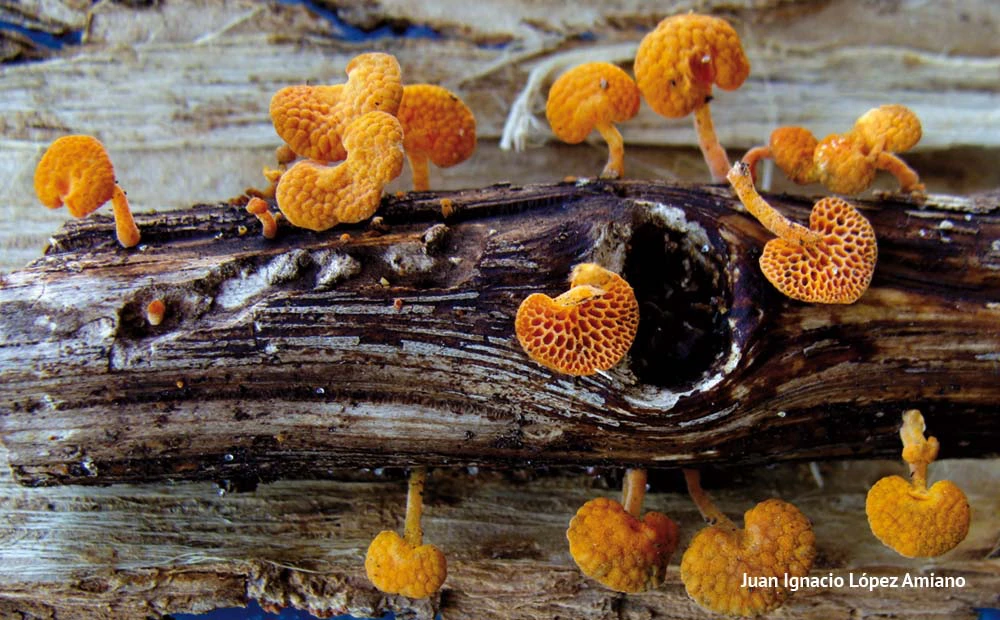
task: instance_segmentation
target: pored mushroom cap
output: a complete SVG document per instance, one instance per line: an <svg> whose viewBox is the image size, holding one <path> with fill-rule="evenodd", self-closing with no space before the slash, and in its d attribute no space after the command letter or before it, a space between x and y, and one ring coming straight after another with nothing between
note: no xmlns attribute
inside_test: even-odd
<svg viewBox="0 0 1000 620"><path fill-rule="evenodd" d="M816 555L815 538L809 519L792 504L776 499L770 499L758 504L744 515L744 529L739 529L729 523L708 527L697 533L682 557L680 571L687 593L700 605L719 614L754 616L778 608L790 594L786 587L743 587L744 577L777 577L779 585L784 583L785 575L801 577L809 573Z"/></svg>
<svg viewBox="0 0 1000 620"><path fill-rule="evenodd" d="M73 217L83 217L93 212L113 197L116 185L113 165L102 143L92 136L84 135L71 135L59 138L52 143L43 155L36 168L34 179L35 191L40 201L49 208L57 208L64 205Z"/></svg>
<svg viewBox="0 0 1000 620"><path fill-rule="evenodd" d="M366 552L365 567L368 578L379 590L391 594L399 594L412 598L426 598L439 590L447 576L447 561L445 556L435 545L425 544L413 547L395 531L381 531L374 539Z"/></svg>
<svg viewBox="0 0 1000 620"><path fill-rule="evenodd" d="M337 166L329 167L310 160L299 161L282 175L276 189L276 200L279 208L292 225L317 231L326 230L339 223L355 223L373 215L380 203L384 185L401 174L404 159L402 126L396 118L384 112L370 112L354 120L346 129L343 142L347 150L347 159Z"/></svg>
<svg viewBox="0 0 1000 620"><path fill-rule="evenodd" d="M617 66L606 62L592 62L577 66L564 73L555 81L550 89L546 105L546 116L555 135L564 142L574 144L582 142L598 124L612 124L627 121L637 114L640 104L640 93L635 83L627 73Z"/></svg>
<svg viewBox="0 0 1000 620"><path fill-rule="evenodd" d="M476 149L476 123L473 113L460 98L445 88L429 84L405 85L397 116L403 126L405 151L409 154L427 157L438 167L450 167L468 159Z"/></svg>
<svg viewBox="0 0 1000 620"><path fill-rule="evenodd" d="M869 149L874 149L880 146L883 150L895 153L905 152L917 144L922 136L922 127L919 119L914 112L905 106L897 104L888 104L871 109L859 118L854 125L853 131Z"/></svg>
<svg viewBox="0 0 1000 620"><path fill-rule="evenodd" d="M571 555L583 573L612 589L621 592L642 592L662 585L672 555L677 546L678 532L676 524L666 516L657 512L647 512L641 520L629 514L619 502L606 498L598 498L586 502L571 520L567 533Z"/></svg>
<svg viewBox="0 0 1000 620"><path fill-rule="evenodd" d="M962 490L953 483L946 480L939 481L924 491L915 490L910 482L899 476L891 476L880 479L869 491L866 500L866 511L871 531L881 542L905 557L932 557L940 555L954 548L966 537L970 523L970 509L968 501Z"/></svg>
<svg viewBox="0 0 1000 620"><path fill-rule="evenodd" d="M775 129L770 136L769 147L776 165L794 182L800 184L807 184L816 180L813 159L814 150L818 144L816 137L808 130L802 127L794 126L787 126Z"/></svg>
<svg viewBox="0 0 1000 620"><path fill-rule="evenodd" d="M707 103L711 96L713 83L725 90L734 90L740 87L749 74L750 64L742 48L738 35L728 22L720 18L697 14L684 14L666 18L640 42L634 65L637 85L649 105L660 115L673 118L685 116L698 107Z"/></svg>
<svg viewBox="0 0 1000 620"><path fill-rule="evenodd" d="M610 368L619 362L629 349L636 335L639 317L638 304L631 286L619 276L593 263L583 263L575 267L571 275L571 289L554 299L544 294L532 294L521 303L515 321L515 330L520 344L532 359L555 371L572 375L587 375Z"/></svg>
<svg viewBox="0 0 1000 620"><path fill-rule="evenodd" d="M877 172L873 158L869 156L860 140L852 134L831 134L816 145L813 157L817 179L831 191L842 194L859 194L871 185Z"/></svg>
<svg viewBox="0 0 1000 620"><path fill-rule="evenodd" d="M868 289L877 259L877 245L873 226L853 206L838 197L826 197L815 203L810 216L809 229L823 235L817 243L803 245L776 238L766 244L759 263L765 276L777 289L789 297L811 303L853 303Z"/></svg>

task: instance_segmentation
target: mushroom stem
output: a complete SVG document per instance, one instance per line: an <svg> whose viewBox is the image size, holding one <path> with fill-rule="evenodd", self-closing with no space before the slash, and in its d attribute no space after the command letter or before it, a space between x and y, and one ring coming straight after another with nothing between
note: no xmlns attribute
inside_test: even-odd
<svg viewBox="0 0 1000 620"><path fill-rule="evenodd" d="M927 471L929 463L936 459L939 451L939 441L934 437L924 438L925 420L919 411L914 409L904 412L900 435L903 445L902 457L909 465L913 489L921 493L927 491Z"/></svg>
<svg viewBox="0 0 1000 620"><path fill-rule="evenodd" d="M647 470L639 468L630 468L626 470L623 482L623 488L622 505L625 510L635 518L639 518L646 490L647 478Z"/></svg>
<svg viewBox="0 0 1000 620"><path fill-rule="evenodd" d="M896 155L885 151L878 152L875 164L876 168L887 171L895 177L900 183L900 191L908 193L911 192L923 193L925 190L925 185L919 182L919 175Z"/></svg>
<svg viewBox="0 0 1000 620"><path fill-rule="evenodd" d="M422 545L422 533L421 520L423 505L423 494L427 473L426 467L421 466L413 469L410 474L408 488L405 522L404 527L404 538L407 543L415 547Z"/></svg>
<svg viewBox="0 0 1000 620"><path fill-rule="evenodd" d="M794 223L782 215L765 201L755 189L748 164L743 161L737 161L729 172L727 177L741 201L750 213L766 228L781 239L801 245L812 245L821 240L821 235L801 225Z"/></svg>
<svg viewBox="0 0 1000 620"><path fill-rule="evenodd" d="M140 232L136 225L130 209L128 201L124 191L115 183L112 196L112 203L113 211L116 227L116 235L121 245L126 248L131 248L138 244L141 238Z"/></svg>
<svg viewBox="0 0 1000 620"><path fill-rule="evenodd" d="M718 525L735 527L726 515L720 510L716 506L712 500L702 488L700 482L700 471L692 469L684 469L683 471L689 494L705 520L710 525Z"/></svg>
<svg viewBox="0 0 1000 620"><path fill-rule="evenodd" d="M772 158L772 152L769 146L759 146L751 149L744 155L741 161L749 167L752 182L756 182L757 174L756 169L757 165L760 160Z"/></svg>
<svg viewBox="0 0 1000 620"><path fill-rule="evenodd" d="M624 144L622 136L618 129L611 123L598 123L594 126L607 143L609 150L609 157L607 163L599 177L613 180L624 177Z"/></svg>
<svg viewBox="0 0 1000 620"><path fill-rule="evenodd" d="M413 187L414 191L429 191L429 157L422 155L408 154L408 158L411 166L413 182Z"/></svg>
<svg viewBox="0 0 1000 620"><path fill-rule="evenodd" d="M725 150L719 142L715 131L708 103L697 107L694 111L694 122L700 148L704 158L710 169L714 183L726 180L730 165Z"/></svg>
<svg viewBox="0 0 1000 620"><path fill-rule="evenodd" d="M246 206L246 210L250 213L256 216L262 225L262 236L268 239L274 239L277 233L277 223L274 217L271 213L266 202L262 199L258 197L253 197Z"/></svg>

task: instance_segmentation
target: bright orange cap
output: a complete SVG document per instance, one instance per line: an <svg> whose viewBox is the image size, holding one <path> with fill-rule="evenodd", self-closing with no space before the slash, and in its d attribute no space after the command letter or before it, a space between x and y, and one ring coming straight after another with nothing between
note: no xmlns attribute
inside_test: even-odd
<svg viewBox="0 0 1000 620"><path fill-rule="evenodd" d="M639 316L637 300L631 286L619 276L593 263L582 263L573 269L570 282L571 289L554 299L542 294L532 294L521 303L516 316L515 329L520 344L532 359L555 371L572 375L589 375L616 365L630 348L637 332Z"/></svg>
<svg viewBox="0 0 1000 620"><path fill-rule="evenodd" d="M348 81L345 85L317 86L297 85L281 89L271 98L270 113L276 132L297 155L323 162L343 160L346 156L342 137L348 125L359 116L372 111L381 111L395 115L399 108L403 89L399 64L392 55L381 53L366 53L353 58L346 67Z"/></svg>
<svg viewBox="0 0 1000 620"><path fill-rule="evenodd" d="M326 230L340 223L354 223L371 216L379 206L384 186L401 173L404 158L402 127L396 118L384 112L369 112L352 122L345 130L344 145L347 150L347 159L337 166L328 167L314 161L300 161L281 176L276 191L276 200L279 208L292 225L317 231Z"/></svg>
<svg viewBox="0 0 1000 620"><path fill-rule="evenodd" d="M792 126L780 127L772 132L769 142L769 148L776 165L794 182L800 184L808 184L816 181L816 173L813 161L813 154L817 146L818 142L814 135L803 127Z"/></svg>
<svg viewBox="0 0 1000 620"><path fill-rule="evenodd" d="M842 194L857 194L866 190L873 182L877 171L874 158L867 153L859 139L851 134L831 134L816 145L813 157L815 169L815 178L831 191Z"/></svg>
<svg viewBox="0 0 1000 620"><path fill-rule="evenodd" d="M750 64L743 50L738 36L730 24L722 19L700 14L684 14L666 18L640 41L634 66L638 88L651 107L660 115L673 118L685 116L710 101L713 83L725 90L734 90L740 87L749 74Z"/></svg>
<svg viewBox="0 0 1000 620"><path fill-rule="evenodd" d="M445 555L434 545L424 544L414 547L395 532L386 530L379 533L370 544L366 554L365 567L368 578L379 590L391 594L399 594L412 598L425 598L439 590L447 575L447 563Z"/></svg>
<svg viewBox="0 0 1000 620"><path fill-rule="evenodd" d="M922 138L922 129L920 121L916 114L906 107L898 104L888 104L871 109L859 118L854 125L853 131L870 150L882 150L894 153L902 153L913 147Z"/></svg>
<svg viewBox="0 0 1000 620"><path fill-rule="evenodd" d="M429 189L427 174L427 159L442 168L450 167L469 159L476 147L476 122L473 114L461 99L443 87L427 84L405 85L397 116L404 128L404 148L414 170L414 189L421 192Z"/></svg>
<svg viewBox="0 0 1000 620"><path fill-rule="evenodd" d="M815 539L809 519L791 504L775 498L760 503L744 515L745 529L738 529L729 521L703 529L695 535L681 560L681 577L688 594L700 605L717 613L752 616L768 612L780 606L791 592L784 586L785 575L801 577L809 573L815 557ZM743 586L745 578L760 578L756 583L768 583L772 576L778 582L778 587Z"/></svg>
<svg viewBox="0 0 1000 620"><path fill-rule="evenodd" d="M612 589L621 592L639 592L658 587L663 581L672 555L677 546L678 534L676 523L659 512L647 512L641 520L628 513L619 502L606 498L598 498L586 502L571 520L567 534L571 555L583 573Z"/></svg>

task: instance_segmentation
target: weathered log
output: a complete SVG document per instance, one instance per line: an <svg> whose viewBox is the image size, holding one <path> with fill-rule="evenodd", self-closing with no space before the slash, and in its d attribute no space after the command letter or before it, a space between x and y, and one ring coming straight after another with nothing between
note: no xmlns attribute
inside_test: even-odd
<svg viewBox="0 0 1000 620"><path fill-rule="evenodd" d="M762 277L755 261L768 234L735 206L728 188L585 181L533 187L500 186L446 194L413 194L386 199L378 231L355 226L319 234L285 227L275 242L260 238L255 220L239 208L218 204L170 214L138 216L145 242L132 252L117 247L107 217L67 225L41 261L8 276L0 295L0 430L17 480L28 485L184 479L222 479L238 488L277 478L319 476L333 467L423 464L679 464L898 455L897 423L903 408L921 408L949 456L994 454L1000 442L996 403L1000 401L1000 214L996 195L967 200L933 196L926 205L894 201L860 203L879 235L880 259L872 287L858 303L846 306L808 305L781 297ZM605 375L576 379L556 375L528 360L513 336L513 315L529 292L559 293L572 264L593 260L627 276L642 304L639 336L627 360ZM803 222L810 205L799 198L773 197L776 205ZM166 301L167 317L158 327L148 324L143 310L154 297Z"/></svg>

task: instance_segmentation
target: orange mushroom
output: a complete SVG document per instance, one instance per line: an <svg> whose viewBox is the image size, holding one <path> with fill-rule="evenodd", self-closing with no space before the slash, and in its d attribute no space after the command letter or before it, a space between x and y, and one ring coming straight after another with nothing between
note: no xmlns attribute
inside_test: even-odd
<svg viewBox="0 0 1000 620"><path fill-rule="evenodd" d="M521 346L533 360L555 371L572 375L588 375L611 368L621 360L630 348L637 332L639 316L638 305L633 289L623 278L594 263L582 263L573 268L570 279L570 290L553 299L546 295L537 293L529 296L520 304L515 321L515 331Z"/></svg>
<svg viewBox="0 0 1000 620"><path fill-rule="evenodd" d="M546 117L556 137L569 144L579 144L595 129L602 135L609 147L609 157L600 178L621 178L624 173L624 145L622 137L615 125L631 119L637 114L640 104L640 93L633 79L624 71L615 65L604 62L591 62L574 67L559 77L550 89L546 105Z"/></svg>
<svg viewBox="0 0 1000 620"><path fill-rule="evenodd" d="M729 168L727 156L716 135L709 108L714 84L725 90L734 90L740 87L749 75L750 64L743 50L738 36L730 24L721 18L697 14L684 14L666 18L640 41L634 65L637 85L644 98L657 113L668 118L680 118L693 112L700 147L715 182L723 181Z"/></svg>
<svg viewBox="0 0 1000 620"><path fill-rule="evenodd" d="M102 143L92 136L82 135L69 135L55 140L45 152L35 170L34 183L36 195L43 204L50 208L58 208L65 204L70 214L77 218L85 217L111 199L118 241L125 249L139 244L141 236L132 216L126 195L116 182L112 163Z"/></svg>
<svg viewBox="0 0 1000 620"><path fill-rule="evenodd" d="M404 129L404 147L413 172L414 191L427 191L429 187L428 159L440 168L450 167L469 159L476 147L476 122L473 114L461 99L444 87L428 84L405 85L397 116Z"/></svg>
<svg viewBox="0 0 1000 620"><path fill-rule="evenodd" d="M374 214L380 203L384 186L401 174L404 159L402 126L396 118L384 112L370 112L353 121L345 130L343 142L347 150L347 160L331 168L312 160L301 160L281 176L276 191L277 205L289 222L296 226L317 231L326 230L340 223L356 223Z"/></svg>
<svg viewBox="0 0 1000 620"><path fill-rule="evenodd" d="M262 236L267 239L272 239L276 237L277 233L277 223L268 206L267 201L255 196L250 199L245 208L248 213L255 215L262 225Z"/></svg>
<svg viewBox="0 0 1000 620"><path fill-rule="evenodd" d="M672 555L678 544L678 530L676 525L668 516L650 510L640 519L642 505L646 489L647 475L644 469L628 469L623 485L623 498L621 503L608 498L599 498L588 501L579 509L571 521L567 533L571 555L583 573L615 591L624 592L642 592L662 585Z"/></svg>
<svg viewBox="0 0 1000 620"><path fill-rule="evenodd" d="M395 531L384 530L375 537L366 552L365 567L368 578L378 589L389 594L400 594L412 598L426 598L439 590L447 575L447 559L435 545L424 544L421 523L423 504L422 497L427 475L426 468L418 467L411 472L409 479L404 534L401 538Z"/></svg>
<svg viewBox="0 0 1000 620"><path fill-rule="evenodd" d="M773 158L777 166L796 184L810 184L818 180L813 158L818 141L812 133L803 127L793 126L780 127L772 132L768 146L751 148L741 160L749 167L752 177L756 180L756 165L762 159Z"/></svg>
<svg viewBox="0 0 1000 620"><path fill-rule="evenodd" d="M816 555L815 538L810 520L792 504L778 499L765 500L744 514L744 528L740 529L718 509L701 487L699 471L684 470L690 496L709 525L697 533L682 557L680 571L687 593L701 606L714 612L731 615L752 616L768 612L782 605L790 594L785 577L803 577L809 573Z"/></svg>
<svg viewBox="0 0 1000 620"><path fill-rule="evenodd" d="M925 425L924 418L918 410L909 410L904 413L900 434L903 444L902 459L908 463L912 475L909 482L899 476L889 476L881 479L869 490L866 500L866 512L871 530L881 542L905 557L934 557L949 551L959 544L967 535L971 518L968 500L960 488L950 481L942 480L927 488L927 466L936 459L939 451L939 443L935 437L924 438Z"/></svg>
<svg viewBox="0 0 1000 620"><path fill-rule="evenodd" d="M766 278L781 292L791 298L813 303L854 303L869 287L877 259L877 245L874 230L869 222L850 204L840 198L826 197L815 203L810 215L809 228L793 223L775 210L755 190L747 164L741 161L735 164L728 177L744 206L766 228L779 237L767 242L759 262Z"/></svg>
<svg viewBox="0 0 1000 620"><path fill-rule="evenodd" d="M146 314L147 322L152 326L157 326L161 324L165 317L166 313L166 307L165 302L161 299L157 298L148 303L146 309Z"/></svg>
<svg viewBox="0 0 1000 620"><path fill-rule="evenodd" d="M295 155L324 162L345 160L346 153L342 138L349 124L360 116L372 111L381 111L393 115L397 113L403 93L400 67L394 56L382 53L366 53L353 58L346 67L348 79L345 85L297 85L281 89L271 98L270 113L275 130ZM277 154L280 163L290 162L290 153L279 147Z"/></svg>

